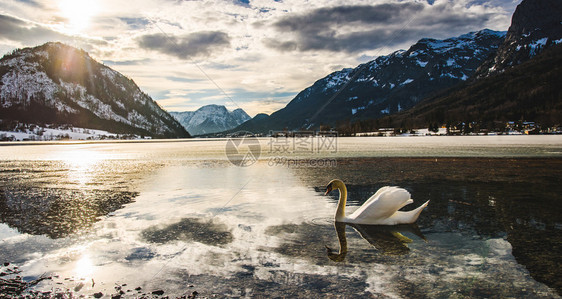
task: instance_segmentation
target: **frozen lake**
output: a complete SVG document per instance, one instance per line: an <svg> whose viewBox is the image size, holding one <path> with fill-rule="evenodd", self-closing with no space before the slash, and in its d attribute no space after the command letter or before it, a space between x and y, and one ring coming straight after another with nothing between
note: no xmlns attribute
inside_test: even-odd
<svg viewBox="0 0 562 299"><path fill-rule="evenodd" d="M247 143L229 139L211 140L33 144L0 146L0 262L16 264L27 282L45 275L53 277L42 281L28 290L89 295L100 292L107 296L117 293L116 285L131 297L159 290L172 297L189 295L196 290L201 296L334 297L368 296L398 298L502 297L545 298L559 297L562 287L560 280L559 258L562 254L562 136L463 136L452 137L328 138L264 138ZM337 192L324 196L325 186L332 178L339 178L348 184L350 212L383 185L397 185L410 191L415 204L404 208L411 209L430 199L416 226L384 227L334 226L333 217L337 202ZM347 244L347 254L338 254L343 238ZM234 165L237 155L247 162L244 167ZM253 156L247 161L244 147L250 148Z"/></svg>

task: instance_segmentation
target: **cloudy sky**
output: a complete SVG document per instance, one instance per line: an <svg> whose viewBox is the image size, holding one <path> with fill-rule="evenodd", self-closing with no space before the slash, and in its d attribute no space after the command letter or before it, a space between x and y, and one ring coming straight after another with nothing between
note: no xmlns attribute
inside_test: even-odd
<svg viewBox="0 0 562 299"><path fill-rule="evenodd" d="M194 110L206 104L222 104L230 109L243 108L252 116L259 112L270 113L285 106L297 93L331 72L360 64L399 49L406 49L422 37L447 38L486 28L504 31L509 27L511 16L520 0L376 0L372 1L360 0L151 0L124 1L118 0L18 0L3 0L0 4L0 52L4 54L16 48L35 46L51 41L60 41L87 50L93 58L132 78L137 84L163 107L170 111Z"/></svg>

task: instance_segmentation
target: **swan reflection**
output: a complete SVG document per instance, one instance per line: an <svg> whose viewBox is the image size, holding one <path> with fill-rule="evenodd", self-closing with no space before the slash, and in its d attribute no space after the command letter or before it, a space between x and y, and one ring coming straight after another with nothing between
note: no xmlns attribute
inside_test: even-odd
<svg viewBox="0 0 562 299"><path fill-rule="evenodd" d="M352 227L360 234L362 238L366 240L384 255L403 255L409 253L410 250L407 244L413 242L413 240L403 235L403 233L411 233L426 241L427 240L416 224L398 225L393 226L379 225L366 225L348 224L340 222L335 222L334 224L339 242L340 248L338 253L334 253L332 249L327 246L326 247L328 257L333 261L340 262L344 260L348 251L346 233L346 226L348 225Z"/></svg>

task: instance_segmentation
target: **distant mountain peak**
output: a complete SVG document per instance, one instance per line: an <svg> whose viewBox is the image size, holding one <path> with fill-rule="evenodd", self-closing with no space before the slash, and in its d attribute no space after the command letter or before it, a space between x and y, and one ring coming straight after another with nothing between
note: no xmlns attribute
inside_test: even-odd
<svg viewBox="0 0 562 299"><path fill-rule="evenodd" d="M247 113L243 109L238 108L233 111L229 111L225 106L212 104L201 107L195 111L177 112L171 112L171 115L175 117L192 135L200 135L221 132L229 130L241 124L250 119Z"/></svg>

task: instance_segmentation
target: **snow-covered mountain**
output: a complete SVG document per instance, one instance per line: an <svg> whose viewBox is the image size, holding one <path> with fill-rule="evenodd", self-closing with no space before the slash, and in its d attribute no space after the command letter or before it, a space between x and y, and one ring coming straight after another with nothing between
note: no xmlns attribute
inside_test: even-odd
<svg viewBox="0 0 562 299"><path fill-rule="evenodd" d="M534 57L543 51L551 47L562 43L562 1L558 0L524 0L517 7L512 17L512 22L507 32L505 40L498 50L495 56L487 61L478 69L477 73L478 77L483 77L504 72L508 68L518 65Z"/></svg>
<svg viewBox="0 0 562 299"><path fill-rule="evenodd" d="M241 108L229 112L225 106L217 105L206 105L195 111L177 112L169 112L174 117L193 135L200 135L226 131L236 127L250 119L249 115Z"/></svg>
<svg viewBox="0 0 562 299"><path fill-rule="evenodd" d="M47 43L38 47L20 49L4 56L0 61L0 120L42 124L48 123L57 124L69 124L79 127L104 130L114 133L126 133L157 137L188 137L189 135L180 124L137 86L133 81L114 70L95 61L84 51L59 43Z"/></svg>
<svg viewBox="0 0 562 299"><path fill-rule="evenodd" d="M477 68L496 51L504 39L506 33L489 30L482 30L443 40L424 38L406 50L399 50L387 56L383 56L354 68L350 68L335 72L319 80L301 92L284 108L274 113L269 117L258 122L244 124L237 129L252 131L266 128L270 130L318 128L322 124L335 125L337 122L376 118L410 108L429 95L453 86L473 76Z"/></svg>
<svg viewBox="0 0 562 299"><path fill-rule="evenodd" d="M505 40L494 55L478 68L474 79L428 97L411 109L374 121L364 121L362 126L368 129L386 127L409 129L431 124L435 126L447 124L462 128L463 132L486 131L503 131L507 122L520 120L533 124L537 131L556 131L562 122L562 108L560 80L562 73L562 0L523 0L516 8Z"/></svg>

